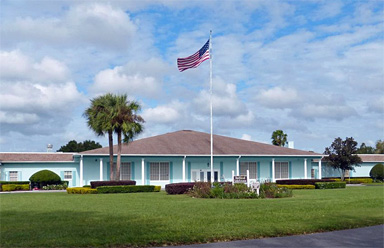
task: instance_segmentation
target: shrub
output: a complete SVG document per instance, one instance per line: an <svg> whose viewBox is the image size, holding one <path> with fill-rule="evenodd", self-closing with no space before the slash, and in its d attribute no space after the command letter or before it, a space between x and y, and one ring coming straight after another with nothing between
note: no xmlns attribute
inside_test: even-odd
<svg viewBox="0 0 384 248"><path fill-rule="evenodd" d="M189 193L192 197L201 198L210 198L211 196L211 186L210 182L195 182L197 183L193 183L193 185L194 184L192 188L189 188L185 187L183 193ZM167 187L169 185L166 185L166 190L168 194ZM189 184L190 186L192 183ZM182 194L181 192L180 194Z"/></svg>
<svg viewBox="0 0 384 248"><path fill-rule="evenodd" d="M345 181L348 184L356 184L367 183L371 183L374 181L370 178L354 178L348 179L350 178L345 178L344 182ZM341 179L337 178L338 179L334 179L335 182L341 182Z"/></svg>
<svg viewBox="0 0 384 248"><path fill-rule="evenodd" d="M83 185L83 187L87 188L91 188L91 185Z"/></svg>
<svg viewBox="0 0 384 248"><path fill-rule="evenodd" d="M32 185L33 186L37 184L39 187L40 188L49 184L60 184L61 182L61 178L55 173L49 170L42 170L38 172L37 172L30 177L29 180L31 181Z"/></svg>
<svg viewBox="0 0 384 248"><path fill-rule="evenodd" d="M15 191L22 190L26 191L24 190L29 190L29 184L4 184L2 185L3 191Z"/></svg>
<svg viewBox="0 0 384 248"><path fill-rule="evenodd" d="M154 192L155 186L149 185L137 185L139 186L133 185L123 185L121 186L103 186L97 187L97 192L100 193L127 193L146 192Z"/></svg>
<svg viewBox="0 0 384 248"><path fill-rule="evenodd" d="M332 182L335 180L333 179L290 179L288 180L276 180L276 184L287 185L315 185L316 182Z"/></svg>
<svg viewBox="0 0 384 248"><path fill-rule="evenodd" d="M377 164L372 168L370 172L370 176L372 179L377 180L383 181L384 177L384 165L380 163Z"/></svg>
<svg viewBox="0 0 384 248"><path fill-rule="evenodd" d="M97 189L94 189L86 187L85 188L83 187L74 187L72 188L67 188L67 193L70 194L96 194L98 193Z"/></svg>
<svg viewBox="0 0 384 248"><path fill-rule="evenodd" d="M284 187L290 189L315 189L315 185L282 185L278 184L277 186L280 188Z"/></svg>
<svg viewBox="0 0 384 248"><path fill-rule="evenodd" d="M260 197L263 198L276 198L291 197L292 195L292 190L284 187L283 188L279 188L275 183L265 183L260 185Z"/></svg>
<svg viewBox="0 0 384 248"><path fill-rule="evenodd" d="M132 180L122 180L120 181L92 181L91 184L91 188L96 188L102 186L113 186L130 185L136 185L136 181Z"/></svg>
<svg viewBox="0 0 384 248"><path fill-rule="evenodd" d="M154 192L160 192L161 190L161 186L155 186L154 188Z"/></svg>
<svg viewBox="0 0 384 248"><path fill-rule="evenodd" d="M210 198L233 199L241 199L258 198L258 195L250 189L247 185L243 184L235 184L233 185L229 183L214 183L212 188L210 182L196 182L192 190L187 193L193 197L200 198Z"/></svg>
<svg viewBox="0 0 384 248"><path fill-rule="evenodd" d="M315 185L316 189L329 189L342 188L346 188L346 182L316 182Z"/></svg>
<svg viewBox="0 0 384 248"><path fill-rule="evenodd" d="M0 181L0 191L2 191L2 185L7 184L27 184L31 183L28 181Z"/></svg>
<svg viewBox="0 0 384 248"><path fill-rule="evenodd" d="M60 184L58 185L51 185L43 186L42 189L45 190L64 190L68 187L67 186L66 184Z"/></svg>
<svg viewBox="0 0 384 248"><path fill-rule="evenodd" d="M186 193L194 187L195 183L196 182L192 182L188 183L174 183L165 185L165 191L169 194L182 194Z"/></svg>

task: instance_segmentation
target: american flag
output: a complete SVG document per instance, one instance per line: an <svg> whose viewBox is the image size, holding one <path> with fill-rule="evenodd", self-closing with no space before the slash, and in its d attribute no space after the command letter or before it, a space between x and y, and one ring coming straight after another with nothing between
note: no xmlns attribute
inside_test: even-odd
<svg viewBox="0 0 384 248"><path fill-rule="evenodd" d="M195 68L199 66L203 61L210 59L209 43L210 41L209 39L202 48L194 54L188 57L184 58L178 58L177 61L178 68L180 72L191 68Z"/></svg>

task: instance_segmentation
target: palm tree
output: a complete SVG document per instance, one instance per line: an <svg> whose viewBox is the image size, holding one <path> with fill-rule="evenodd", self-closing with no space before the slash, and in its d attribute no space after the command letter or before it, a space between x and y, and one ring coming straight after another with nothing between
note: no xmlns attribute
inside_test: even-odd
<svg viewBox="0 0 384 248"><path fill-rule="evenodd" d="M117 134L118 147L117 158L115 179L120 180L121 151L122 145L122 135L125 135L124 141L127 143L138 133L142 132L143 128L141 123L144 123L144 119L136 113L140 110L140 106L136 101L127 101L127 95L114 95L115 103L112 120L111 120L114 132Z"/></svg>
<svg viewBox="0 0 384 248"><path fill-rule="evenodd" d="M287 134L286 134L281 130L277 130L273 132L271 137L272 141L272 144L278 146L282 146L282 147L286 145L287 143Z"/></svg>
<svg viewBox="0 0 384 248"><path fill-rule="evenodd" d="M97 97L91 100L91 106L85 110L83 116L87 119L87 123L88 127L94 131L98 136L103 136L107 133L108 134L109 146L110 174L110 179L114 181L113 145L113 129L111 121L113 110L113 106L115 105L114 100L114 96L109 93L108 94Z"/></svg>

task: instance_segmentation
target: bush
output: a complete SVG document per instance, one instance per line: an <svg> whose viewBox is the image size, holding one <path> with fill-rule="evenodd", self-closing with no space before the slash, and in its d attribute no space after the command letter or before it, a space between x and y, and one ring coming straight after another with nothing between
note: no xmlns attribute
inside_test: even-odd
<svg viewBox="0 0 384 248"><path fill-rule="evenodd" d="M169 194L182 194L186 193L194 187L195 183L196 182L192 182L188 183L174 183L165 185L165 191Z"/></svg>
<svg viewBox="0 0 384 248"><path fill-rule="evenodd" d="M26 191L24 190L29 190L29 184L4 184L2 185L3 191L16 191L21 190Z"/></svg>
<svg viewBox="0 0 384 248"><path fill-rule="evenodd" d="M384 165L380 163L377 164L372 168L370 172L370 176L372 179L377 180L383 181L384 177Z"/></svg>
<svg viewBox="0 0 384 248"><path fill-rule="evenodd" d="M370 178L354 178L348 179L350 178L345 178L344 182L345 181L348 184L356 184L367 183L371 183L374 181ZM335 182L341 182L341 179L337 178L338 179L334 179Z"/></svg>
<svg viewBox="0 0 384 248"><path fill-rule="evenodd" d="M67 188L67 193L70 194L96 194L98 193L97 189L93 189L88 187L74 187L72 188Z"/></svg>
<svg viewBox="0 0 384 248"><path fill-rule="evenodd" d="M28 181L0 181L0 191L2 191L2 185L7 184L27 184L31 183Z"/></svg>
<svg viewBox="0 0 384 248"><path fill-rule="evenodd" d="M315 188L318 189L329 189L342 188L346 188L346 182L319 182L315 183Z"/></svg>
<svg viewBox="0 0 384 248"><path fill-rule="evenodd" d="M247 187L247 185L243 184L235 184L233 185L229 183L214 183L212 188L210 182L196 182L194 188L187 193L191 196L198 198L209 198L232 199L244 199L257 198L259 197L256 192L253 192L251 188Z"/></svg>
<svg viewBox="0 0 384 248"><path fill-rule="evenodd" d="M38 172L37 172L30 177L29 179L31 182L32 186L38 185L39 188L42 188L42 186L45 186L49 184L60 184L61 182L61 178L55 173L49 170L42 170Z"/></svg>
<svg viewBox="0 0 384 248"><path fill-rule="evenodd" d="M276 180L276 184L283 185L315 185L316 182L332 182L335 180L333 179L290 179L288 180Z"/></svg>
<svg viewBox="0 0 384 248"><path fill-rule="evenodd" d="M280 188L284 187L290 189L315 189L315 185L282 185L278 184L277 186Z"/></svg>
<svg viewBox="0 0 384 248"><path fill-rule="evenodd" d="M103 186L97 187L97 192L100 193L128 193L147 192L154 192L155 186L149 185L137 185L139 186L133 185L124 185L122 186Z"/></svg>
<svg viewBox="0 0 384 248"><path fill-rule="evenodd" d="M94 189L101 186L113 186L130 185L136 185L136 181L132 180L124 180L120 181L92 181L91 184L91 188L95 188Z"/></svg>
<svg viewBox="0 0 384 248"><path fill-rule="evenodd" d="M91 185L83 185L83 187L90 188L91 188Z"/></svg>
<svg viewBox="0 0 384 248"><path fill-rule="evenodd" d="M292 197L292 190L284 187L283 188L279 188L275 183L265 183L260 185L260 197L263 198L275 198Z"/></svg>
<svg viewBox="0 0 384 248"><path fill-rule="evenodd" d="M58 185L51 185L43 186L42 189L45 190L64 190L68 187L67 186L66 184L60 184Z"/></svg>
<svg viewBox="0 0 384 248"><path fill-rule="evenodd" d="M179 194L187 193L191 196L193 197L200 198L211 198L211 186L210 182L195 182L197 183L192 183L194 184L192 188L188 188L185 186L183 193L181 193ZM168 194L167 187L169 185L166 185L166 190Z"/></svg>
<svg viewBox="0 0 384 248"><path fill-rule="evenodd" d="M155 186L154 188L154 192L160 192L161 190L161 186Z"/></svg>

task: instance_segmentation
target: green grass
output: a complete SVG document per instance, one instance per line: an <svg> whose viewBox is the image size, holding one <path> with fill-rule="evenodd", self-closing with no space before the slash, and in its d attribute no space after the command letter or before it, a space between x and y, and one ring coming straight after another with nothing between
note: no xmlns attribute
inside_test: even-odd
<svg viewBox="0 0 384 248"><path fill-rule="evenodd" d="M384 224L384 187L350 187L346 189L318 190L294 190L294 197L281 199L249 199L243 200L197 199L182 195L167 195L163 192L159 193L112 194L92 195L71 195L64 193L0 194L0 247L83 247L148 246L170 244L184 244L290 235L360 227L380 224Z"/></svg>

